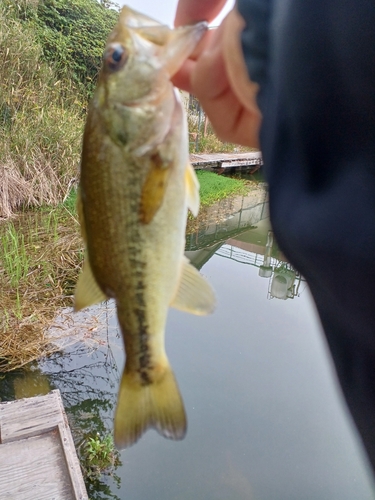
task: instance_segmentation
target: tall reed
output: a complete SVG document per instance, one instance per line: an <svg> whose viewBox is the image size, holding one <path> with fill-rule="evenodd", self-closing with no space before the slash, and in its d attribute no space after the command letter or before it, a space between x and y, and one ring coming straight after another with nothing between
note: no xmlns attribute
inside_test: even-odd
<svg viewBox="0 0 375 500"><path fill-rule="evenodd" d="M59 81L55 75L54 68L42 62L42 50L37 41L31 24L23 23L19 20L12 6L17 6L17 2L0 4L0 59L1 63L0 80L0 217L9 217L15 209L25 206L47 204L55 205L62 200L77 176L84 115L83 105L78 101L73 85L67 81Z"/></svg>

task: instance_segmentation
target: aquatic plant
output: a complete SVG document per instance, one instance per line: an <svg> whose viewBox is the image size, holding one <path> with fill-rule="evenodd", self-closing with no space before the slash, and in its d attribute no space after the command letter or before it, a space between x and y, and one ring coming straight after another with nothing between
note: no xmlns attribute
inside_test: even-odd
<svg viewBox="0 0 375 500"><path fill-rule="evenodd" d="M93 437L86 438L80 447L80 456L81 464L85 478L89 480L94 480L99 478L103 474L111 474L118 465L121 465L119 451L115 448L112 435L109 434L102 438L98 433Z"/></svg>

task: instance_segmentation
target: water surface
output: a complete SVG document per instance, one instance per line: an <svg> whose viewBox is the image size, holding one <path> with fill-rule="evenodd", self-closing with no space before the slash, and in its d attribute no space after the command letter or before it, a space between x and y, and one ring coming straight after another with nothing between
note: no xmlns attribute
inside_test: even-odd
<svg viewBox="0 0 375 500"><path fill-rule="evenodd" d="M170 309L166 334L167 351L182 393L188 417L188 434L182 442L167 441L154 431L148 431L135 446L121 452L122 465L116 469L114 477L105 477L90 488L90 498L114 498L130 500L338 500L375 500L375 495L361 447L340 396L310 294L302 278L296 275L289 299L272 298L272 279L278 266L286 266L281 255L273 248L268 253L273 275L268 278L259 277L259 270L263 263L269 229L257 202L257 213L262 214L255 223L249 216L247 222L229 233L230 239L226 241L224 228L214 230L212 221L206 222L216 239L210 240L205 233L202 247L190 246L189 255L216 289L218 303L216 312L208 317L196 317ZM3 385L3 399L21 397L34 386L39 393L55 387L61 390L76 442L95 432L106 433L111 430L119 380L124 362L124 355L112 303L100 307L103 315L96 328L87 332L87 342L78 348L73 346L41 363L31 371L9 375ZM92 308L92 314L98 314L98 308Z"/></svg>

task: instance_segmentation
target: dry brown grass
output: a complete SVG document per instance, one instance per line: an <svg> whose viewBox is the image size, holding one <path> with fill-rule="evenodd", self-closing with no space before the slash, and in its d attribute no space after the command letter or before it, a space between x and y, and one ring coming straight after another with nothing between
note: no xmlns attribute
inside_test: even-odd
<svg viewBox="0 0 375 500"><path fill-rule="evenodd" d="M41 61L41 48L35 39L33 31L14 17L10 11L0 4L0 58L1 62L0 87L0 217L7 217L21 206L49 204L55 205L63 200L71 184L77 176L83 123L83 114L82 104L77 101L75 89L67 82L58 81L53 69Z"/></svg>
<svg viewBox="0 0 375 500"><path fill-rule="evenodd" d="M8 371L16 369L34 360L58 350L58 345L52 342L48 331L61 307L72 306L72 295L82 259L82 243L79 233L78 223L72 215L62 213L63 209L59 208L54 215L39 213L30 213L0 224L0 236L7 249L6 255L0 252L0 371ZM12 251L9 241L13 243L15 237L19 238ZM20 263L16 259L21 260L24 253L26 261Z"/></svg>
<svg viewBox="0 0 375 500"><path fill-rule="evenodd" d="M11 216L14 209L19 207L23 204L31 204L34 200L33 193L30 185L20 173L13 163L10 157L7 161L6 158L4 164L0 164L0 216L6 218Z"/></svg>

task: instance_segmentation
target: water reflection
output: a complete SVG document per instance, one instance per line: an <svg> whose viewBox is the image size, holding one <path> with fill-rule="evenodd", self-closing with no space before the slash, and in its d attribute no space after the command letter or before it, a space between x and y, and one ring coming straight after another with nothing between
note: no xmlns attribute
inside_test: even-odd
<svg viewBox="0 0 375 500"><path fill-rule="evenodd" d="M247 265L251 265L259 269L258 275L269 280L267 295L269 299L275 298L283 300L297 298L305 287L300 284L306 280L286 260L279 249L269 226L269 210L267 192L262 189L251 193L246 196L241 196L219 202L210 208L187 235L186 242L186 254L194 265L199 269L215 254L228 259Z"/></svg>
<svg viewBox="0 0 375 500"><path fill-rule="evenodd" d="M246 231L251 228L256 224L269 218L269 206L267 193L264 187L260 186L244 196L238 196L223 200L207 208L202 209L200 216L195 220L190 220L188 223L186 241L186 252L196 251L208 247L214 248L217 244L225 242L227 239Z"/></svg>
<svg viewBox="0 0 375 500"><path fill-rule="evenodd" d="M39 369L38 365L34 362L26 369L19 372L13 379L14 399L18 399L31 397L48 394L51 390L51 385L49 377Z"/></svg>
<svg viewBox="0 0 375 500"><path fill-rule="evenodd" d="M113 415L116 403L118 387L121 374L115 354L116 349L122 356L122 344L114 315L115 309L114 303L109 302L99 306L96 310L97 317L101 319L88 341L65 348L64 352L57 353L39 364L41 371L48 376L52 388L60 389L77 451L80 457L84 454L83 446L89 437L93 438L98 434L102 437L112 433L113 423ZM86 481L89 498L95 500L108 499L121 500L115 493L121 482L116 470L121 465L121 461L110 470L99 478ZM75 320L83 328L91 329L90 318L79 318Z"/></svg>
<svg viewBox="0 0 375 500"><path fill-rule="evenodd" d="M254 245L233 239L215 250L215 253L220 256L247 265L251 265L258 268L258 275L269 280L267 296L270 299L275 298L284 300L299 297L302 292L306 287L304 278L300 274L291 264L286 261L283 255L279 251L274 239L272 230L268 230L267 237L267 242L265 247L258 245L254 252ZM247 236L247 240L251 238L251 234L244 233L242 237ZM301 288L301 283L305 284ZM274 252L277 256L272 255Z"/></svg>
<svg viewBox="0 0 375 500"><path fill-rule="evenodd" d="M215 287L218 299L217 311L211 317L199 318L174 310L169 313L166 335L166 348L184 399L189 425L187 437L181 443L163 439L153 431L147 432L137 445L121 452L121 465L109 475L87 485L92 499L239 500L375 500L375 495L358 440L342 404L319 330L319 325L308 291L301 295L305 283L286 262L276 246L266 218L267 198L259 192L256 200L231 202L202 220L187 237L187 255ZM34 369L35 384L27 382L29 387L48 388L41 381L46 377L51 388L60 388L78 450L83 439L98 432L103 435L112 431L119 379L124 363L124 355L112 302L90 310L100 318L93 330L80 316L72 318L84 333L78 346L69 346ZM2 399L11 399L22 393L18 374L7 376L2 385ZM285 299L285 283L286 297L299 296L299 300L267 300L273 297ZM231 216L219 223L224 211Z"/></svg>

